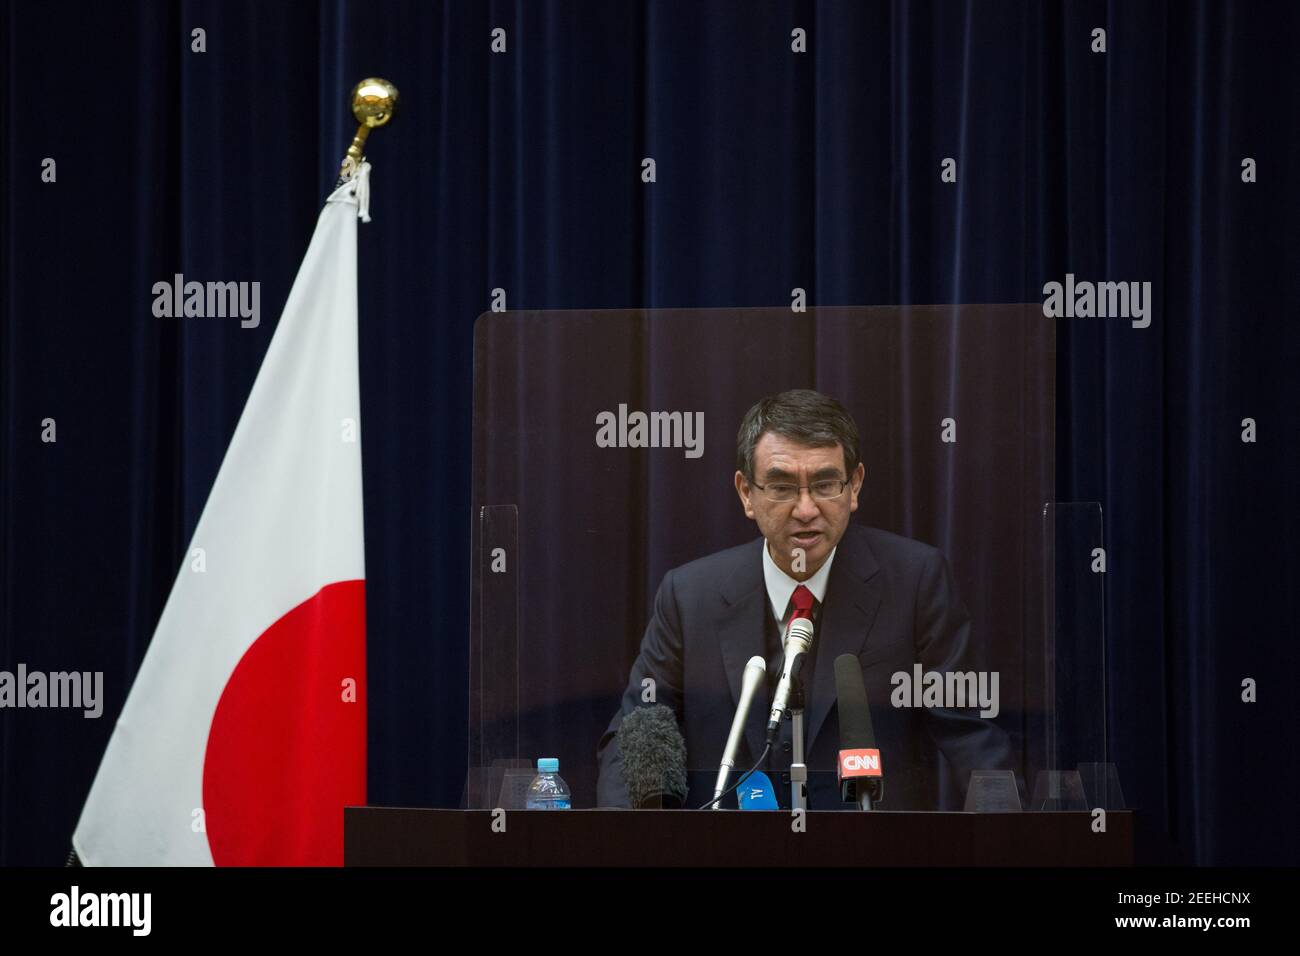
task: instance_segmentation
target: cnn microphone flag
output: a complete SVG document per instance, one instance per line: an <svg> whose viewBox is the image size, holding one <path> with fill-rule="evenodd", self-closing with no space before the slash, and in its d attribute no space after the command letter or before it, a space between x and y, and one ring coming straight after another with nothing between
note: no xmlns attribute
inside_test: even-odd
<svg viewBox="0 0 1300 956"><path fill-rule="evenodd" d="M365 599L357 322L357 218L368 220L369 163L363 163L328 198L148 648L98 769L73 837L73 849L86 865L342 865L343 806L366 803Z"/></svg>

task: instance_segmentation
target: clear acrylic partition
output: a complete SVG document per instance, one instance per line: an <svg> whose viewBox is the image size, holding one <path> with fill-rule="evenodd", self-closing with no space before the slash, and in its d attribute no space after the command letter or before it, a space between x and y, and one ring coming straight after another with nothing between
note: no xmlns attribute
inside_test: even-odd
<svg viewBox="0 0 1300 956"><path fill-rule="evenodd" d="M757 539L757 528L742 514L733 485L736 431L745 410L761 397L793 387L814 387L843 401L858 422L867 477L853 521L935 545L946 555L985 667L1001 672L999 726L1009 738L1013 765L970 776L936 754L931 761L896 756L887 768L884 809L1064 809L1118 798L1106 748L1101 575L1088 570L1092 549L1101 545L1097 505L1056 504L1055 499L1055 330L1036 304L971 306L741 309L486 313L476 323L468 756L464 807L519 807L539 757L557 757L577 809L597 806L597 745L620 706L664 573L702 556ZM730 714L715 727L689 726L690 808L708 801L729 725ZM824 799L837 790L824 745L809 752L810 785ZM660 441L634 437L635 412L660 413ZM877 727L889 726L891 701L885 695L870 702ZM768 773L787 804L790 790L776 766Z"/></svg>
<svg viewBox="0 0 1300 956"><path fill-rule="evenodd" d="M1043 640L1035 664L1038 677L1033 686L1041 694L1040 719L1032 725L1026 749L1027 810L1125 809L1124 798L1108 746L1106 717L1107 711L1106 652L1104 633L1106 564L1102 509L1098 502L1049 502L1042 515L1044 600Z"/></svg>
<svg viewBox="0 0 1300 956"><path fill-rule="evenodd" d="M480 507L472 536L473 564L472 570L471 639L468 766L464 803L467 808L513 807L523 772L519 759L518 616L518 507L509 504ZM524 788L533 776L528 772Z"/></svg>

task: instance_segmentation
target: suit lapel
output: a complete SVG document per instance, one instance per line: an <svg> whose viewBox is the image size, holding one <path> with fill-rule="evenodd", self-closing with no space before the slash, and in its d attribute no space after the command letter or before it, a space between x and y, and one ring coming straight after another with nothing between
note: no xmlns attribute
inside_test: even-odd
<svg viewBox="0 0 1300 956"><path fill-rule="evenodd" d="M883 580L878 574L879 566L867 543L865 531L851 523L841 540L832 565L818 630L815 674L810 692L806 734L806 753L810 750L836 698L834 660L842 654L860 655L865 645L880 605Z"/></svg>
<svg viewBox="0 0 1300 956"><path fill-rule="evenodd" d="M718 638L732 700L732 714L739 702L744 669L751 656L765 657L765 630L770 614L762 569L762 538L753 545L742 553L742 559L731 576L723 583L722 592L724 607ZM763 748L769 704L765 684L754 698L747 717L745 736L752 758L757 759ZM730 724L730 719L722 731L722 741Z"/></svg>

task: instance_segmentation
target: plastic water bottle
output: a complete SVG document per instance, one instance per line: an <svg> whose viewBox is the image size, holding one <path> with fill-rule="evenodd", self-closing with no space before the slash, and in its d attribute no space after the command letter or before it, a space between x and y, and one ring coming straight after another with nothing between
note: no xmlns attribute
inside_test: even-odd
<svg viewBox="0 0 1300 956"><path fill-rule="evenodd" d="M558 758L540 758L537 762L538 773L528 788L525 808L533 810L569 809L571 793L566 783L558 774L559 766Z"/></svg>

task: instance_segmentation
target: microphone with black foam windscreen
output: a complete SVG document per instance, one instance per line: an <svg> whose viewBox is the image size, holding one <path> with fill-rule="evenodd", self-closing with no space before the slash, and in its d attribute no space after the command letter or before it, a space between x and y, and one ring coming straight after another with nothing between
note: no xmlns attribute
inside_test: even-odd
<svg viewBox="0 0 1300 956"><path fill-rule="evenodd" d="M870 810L883 796L883 768L875 737L860 662L853 654L843 654L834 661L840 742L837 764L837 774L842 800L847 803L857 803L862 810Z"/></svg>
<svg viewBox="0 0 1300 956"><path fill-rule="evenodd" d="M680 809L687 792L687 760L686 747L671 709L661 703L648 707L639 707L623 718L616 736L622 759L623 775L632 809Z"/></svg>
<svg viewBox="0 0 1300 956"><path fill-rule="evenodd" d="M794 683L797 679L805 659L812 646L814 634L814 626L811 619L799 617L790 621L784 646L784 661L782 673L774 698L767 728L767 743L772 746L779 735L781 722L789 706L789 700Z"/></svg>
<svg viewBox="0 0 1300 956"><path fill-rule="evenodd" d="M742 676L742 687L740 697L725 747L715 785L712 805L713 809L720 809L720 799L727 787L727 780L735 764L735 759L742 737L749 709L758 690L766 677L766 665L762 656L754 655L747 663Z"/></svg>

